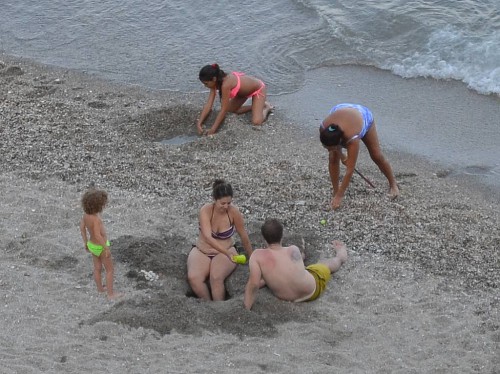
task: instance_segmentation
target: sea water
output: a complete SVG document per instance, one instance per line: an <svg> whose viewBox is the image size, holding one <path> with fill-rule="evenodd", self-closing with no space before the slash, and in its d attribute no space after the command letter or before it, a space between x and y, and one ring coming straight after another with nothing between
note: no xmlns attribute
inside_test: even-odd
<svg viewBox="0 0 500 374"><path fill-rule="evenodd" d="M302 119L305 126L317 126L313 118L323 115L335 101L330 86L341 84L322 70L343 65L371 66L405 78L425 77L463 82L472 93L491 96L499 104L500 88L500 0L440 0L418 1L396 0L379 1L367 0L277 0L266 2L251 2L238 0L211 2L196 0L150 0L146 2L127 0L18 0L3 2L0 11L0 50L5 53L33 59L39 62L81 70L120 82L139 85L154 89L184 92L201 92L205 89L198 82L198 71L204 64L217 62L227 71L238 70L257 76L266 82L271 100L285 103L306 86L321 98L311 107L316 112ZM478 117L478 122L462 123L447 121L440 123L443 138L452 152L435 145L426 131L416 132L404 123L397 124L398 128L386 127L385 144L422 154L433 154L444 161L448 157L467 167L479 166L479 170L498 171L500 155L500 104L495 119ZM474 138L468 146L460 135L470 133L455 126L474 126ZM388 106L374 109L377 117L391 124ZM383 101L383 95L379 94L375 107ZM481 143L482 139L487 141L486 148ZM310 84L310 80L318 82L316 86Z"/></svg>
<svg viewBox="0 0 500 374"><path fill-rule="evenodd" d="M422 76L462 81L481 94L500 93L500 0L375 1L369 0L278 0L258 3L238 0L211 2L196 0L151 0L144 2L128 0L18 0L3 2L0 13L0 49L9 54L32 58L41 62L93 72L118 81L137 84L153 88L187 92L201 90L196 74L204 64L218 62L223 68L241 70L260 77L268 84L270 93L276 94L292 92L302 86L305 72L316 67L343 64L353 64L374 66L404 77Z"/></svg>

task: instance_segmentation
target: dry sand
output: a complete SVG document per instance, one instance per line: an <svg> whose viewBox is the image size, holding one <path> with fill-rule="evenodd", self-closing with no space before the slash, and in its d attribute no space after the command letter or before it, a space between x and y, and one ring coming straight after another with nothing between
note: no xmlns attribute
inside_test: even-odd
<svg viewBox="0 0 500 374"><path fill-rule="evenodd" d="M374 191L355 175L341 211L329 212L330 187L327 172L327 155L318 142L277 111L262 128L250 127L248 117L230 115L218 136L170 146L159 141L177 136L194 136L194 123L204 97L168 93L148 92L136 87L123 87L70 71L45 67L2 55L0 66L1 171L0 178L0 247L3 255L0 265L0 296L3 300L0 348L1 373L488 373L500 373L500 239L497 195L488 195L478 187L453 177L445 170L409 155L388 153L403 195L394 202L386 199L386 181L363 152L358 167L377 185ZM286 243L306 242L307 263L332 255L328 243L335 238L348 244L350 261L334 276L325 293L316 302L296 304L278 301L263 288L252 311L243 310L242 301L248 268L240 265L227 282L229 300L210 304L194 298L186 282L185 258L197 235L197 213L202 204L210 200L211 184L215 177L223 177L235 187L235 204L243 211L254 248L263 244L258 230L265 217L280 217L286 225ZM110 205L102 215L110 237L116 269L116 289L127 293L123 301L111 303L96 292L92 277L92 261L81 242L78 225L82 213L79 202L82 193L91 183L110 192ZM140 276L140 270L154 271L160 278L150 283Z"/></svg>

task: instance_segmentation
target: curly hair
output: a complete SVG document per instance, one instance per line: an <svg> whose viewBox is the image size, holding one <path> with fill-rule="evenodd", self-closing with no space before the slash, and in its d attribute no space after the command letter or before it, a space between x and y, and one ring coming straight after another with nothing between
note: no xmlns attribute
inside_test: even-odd
<svg viewBox="0 0 500 374"><path fill-rule="evenodd" d="M108 201L108 195L106 191L97 189L91 189L86 191L82 197L81 202L83 210L87 214L96 214L101 212L104 208Z"/></svg>

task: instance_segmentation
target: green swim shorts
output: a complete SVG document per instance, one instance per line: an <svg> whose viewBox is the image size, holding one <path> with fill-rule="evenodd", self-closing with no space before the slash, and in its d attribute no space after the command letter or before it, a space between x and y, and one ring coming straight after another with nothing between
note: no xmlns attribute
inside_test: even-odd
<svg viewBox="0 0 500 374"><path fill-rule="evenodd" d="M313 294L310 298L304 301L311 301L316 299L323 293L325 289L327 284L331 277L330 269L326 265L321 263L316 263L318 264L313 264L306 267L306 270L312 274L315 279L316 283L316 288Z"/></svg>
<svg viewBox="0 0 500 374"><path fill-rule="evenodd" d="M90 241L87 241L87 247L91 253L97 257L99 257L103 251L104 250L103 246L95 244ZM106 246L110 247L110 242L108 241L106 241Z"/></svg>

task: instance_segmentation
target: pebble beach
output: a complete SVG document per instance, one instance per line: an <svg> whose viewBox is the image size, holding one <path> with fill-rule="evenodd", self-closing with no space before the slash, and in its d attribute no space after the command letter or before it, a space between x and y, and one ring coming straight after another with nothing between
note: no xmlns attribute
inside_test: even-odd
<svg viewBox="0 0 500 374"><path fill-rule="evenodd" d="M78 72L43 65L0 54L0 164L0 248L4 256L0 266L0 296L4 301L0 355L3 373L490 373L500 373L500 244L498 192L477 184L473 179L452 174L446 168L408 154L386 151L401 189L401 197L389 201L386 181L363 148L357 166L376 188L355 174L339 211L330 211L331 188L327 166L327 154L317 139L287 117L285 108L278 107L261 128L250 125L249 116L228 115L219 133L212 137L197 137L195 123L205 99L202 95L151 91L135 86L120 85ZM266 289L261 290L252 312L243 309L243 294L249 267L241 264L227 281L228 301L211 303L194 299L186 280L186 257L198 234L198 209L211 199L211 184L218 177L230 182L235 190L234 203L242 211L254 249L264 246L259 227L268 216L278 218L285 224L285 244L305 244L306 264L334 255L329 244L334 238L347 243L350 260L331 280L325 293L316 302L296 304L276 300ZM92 260L83 248L78 226L82 213L79 198L90 185L107 190L111 201L102 216L111 241L116 275L115 288L126 296L113 304L97 293L92 277Z"/></svg>

